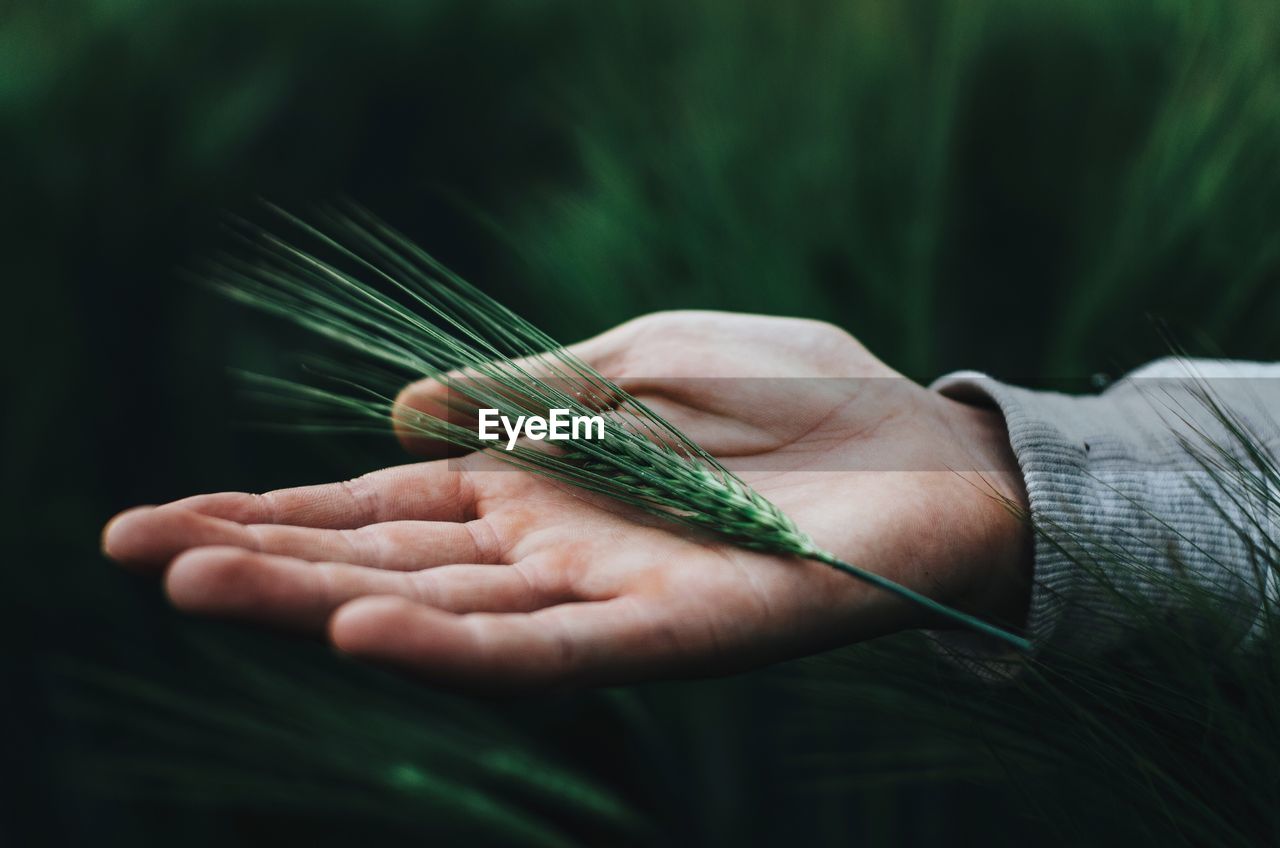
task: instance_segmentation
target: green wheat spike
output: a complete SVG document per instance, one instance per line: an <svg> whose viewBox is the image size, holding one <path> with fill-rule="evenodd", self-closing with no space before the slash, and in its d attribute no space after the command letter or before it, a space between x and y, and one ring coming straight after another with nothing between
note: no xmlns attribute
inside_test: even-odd
<svg viewBox="0 0 1280 848"><path fill-rule="evenodd" d="M521 446L488 452L513 466L606 496L668 520L711 533L747 549L815 560L916 604L949 621L1003 641L1024 652L1030 649L1028 640L927 597L882 576L842 560L820 547L784 513L668 422L522 318L456 276L370 214L354 206L324 211L319 227L272 206L291 225L387 286L386 292L248 222L234 221L234 230L250 256L229 255L211 266L209 281L232 298L293 321L378 362L446 384L453 395L512 418L552 407L605 418L605 438L558 441L556 453ZM393 411L393 400L353 384L345 394L265 377L254 377L261 386L345 413L385 420ZM474 451L491 447L468 428L417 413L401 423L415 433ZM597 400L613 401L603 415Z"/></svg>

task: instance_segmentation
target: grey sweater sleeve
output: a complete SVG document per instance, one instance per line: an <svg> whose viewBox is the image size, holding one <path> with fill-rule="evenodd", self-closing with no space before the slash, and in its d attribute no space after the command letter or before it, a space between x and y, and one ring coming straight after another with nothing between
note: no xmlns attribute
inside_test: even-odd
<svg viewBox="0 0 1280 848"><path fill-rule="evenodd" d="M1118 645L1152 615L1192 627L1211 622L1214 637L1234 644L1258 630L1262 602L1276 596L1277 508L1280 503L1274 459L1280 452L1280 364L1164 359L1148 364L1096 396L1074 396L1016 388L971 371L949 375L934 383L934 389L963 402L992 404L1003 412L1012 446L1024 476L1036 536L1033 584L1027 631L1032 643L1076 654L1095 653ZM964 633L947 633L938 638L969 654L987 650Z"/></svg>

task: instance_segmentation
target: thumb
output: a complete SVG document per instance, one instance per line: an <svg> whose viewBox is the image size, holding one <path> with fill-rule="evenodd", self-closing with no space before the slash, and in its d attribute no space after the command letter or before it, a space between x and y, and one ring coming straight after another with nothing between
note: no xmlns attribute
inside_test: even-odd
<svg viewBox="0 0 1280 848"><path fill-rule="evenodd" d="M426 378L409 384L399 393L393 406L392 421L396 437L408 453L427 458L441 458L466 453L468 449L424 435L421 424L423 417L434 418L462 426L474 426L473 402L450 383L461 379L473 385L486 379L462 372L451 372L437 377ZM606 377L611 366L626 348L634 334L632 321L569 347L564 350ZM569 369L557 363L555 354L514 359L511 365L535 378L554 385L575 377ZM602 387L595 397L586 400L589 405L610 406L613 401ZM509 390L494 387L488 390L501 394L510 394ZM532 408L537 404L513 396L513 400L519 401Z"/></svg>

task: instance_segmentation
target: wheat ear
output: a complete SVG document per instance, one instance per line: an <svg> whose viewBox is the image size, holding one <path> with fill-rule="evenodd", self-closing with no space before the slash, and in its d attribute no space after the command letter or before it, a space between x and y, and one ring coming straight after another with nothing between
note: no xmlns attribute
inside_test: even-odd
<svg viewBox="0 0 1280 848"><path fill-rule="evenodd" d="M517 444L510 450L493 449L470 429L433 416L417 415L401 423L419 434L474 450L485 450L511 465L629 504L659 517L717 535L741 547L817 561L927 609L938 617L1027 651L1028 640L843 560L821 548L786 515L681 432L544 333L452 273L419 248L362 209L350 206L318 212L314 225L275 207L270 208L332 258L321 259L246 221L234 221L231 229L244 249L213 261L206 278L229 297L294 321L365 356L369 362L394 371L398 380L435 378L449 387L452 404L495 409L512 418L554 408L604 418L604 438L558 442L554 450ZM383 427L393 411L392 399L367 388L369 372L336 363L328 369L346 387L339 392L251 374L250 379L267 392L342 415L347 430L354 421L375 421ZM379 280L377 287L360 278Z"/></svg>

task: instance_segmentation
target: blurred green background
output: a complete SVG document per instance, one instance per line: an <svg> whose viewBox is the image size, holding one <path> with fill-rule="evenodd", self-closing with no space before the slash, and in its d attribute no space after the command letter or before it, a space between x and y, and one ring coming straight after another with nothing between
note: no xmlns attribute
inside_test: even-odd
<svg viewBox="0 0 1280 848"><path fill-rule="evenodd" d="M180 275L220 245L219 219L264 197L293 210L344 195L365 204L469 279L567 342L653 309L700 307L819 317L845 326L891 365L923 381L964 366L1023 383L1120 372L1164 351L1148 315L1159 316L1191 347L1246 358L1280 359L1280 167L1280 7L1270 0L839 2L430 2L65 0L61 4L9 3L0 10L0 274L5 285L3 491L6 759L10 780L0 832L18 843L225 845L430 839L439 844L737 844L1000 845L1055 838L1022 787L976 772L928 727L893 721L894 693L874 687L863 714L813 713L832 665L806 662L734 678L495 703L461 699L338 660L320 645L173 616L151 582L112 571L97 553L97 529L115 510L201 491L269 488L331 479L401 460L391 443L261 433L226 368L278 371L309 339L219 300ZM819 764L837 750L863 766L834 780Z"/></svg>

